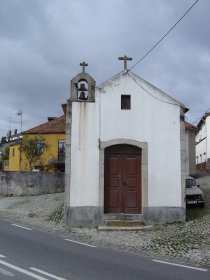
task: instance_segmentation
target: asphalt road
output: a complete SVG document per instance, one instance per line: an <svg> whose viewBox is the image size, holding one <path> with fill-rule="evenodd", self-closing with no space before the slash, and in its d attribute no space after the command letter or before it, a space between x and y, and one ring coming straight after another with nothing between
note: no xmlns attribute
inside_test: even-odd
<svg viewBox="0 0 210 280"><path fill-rule="evenodd" d="M28 280L32 279L47 280L45 279L70 280L128 280L154 280L172 280L182 280L210 279L210 273L206 268L201 268L177 265L173 263L164 263L157 259L155 260L108 249L97 248L92 244L77 243L72 240L70 240L31 228L23 227L0 220L0 280L9 279Z"/></svg>

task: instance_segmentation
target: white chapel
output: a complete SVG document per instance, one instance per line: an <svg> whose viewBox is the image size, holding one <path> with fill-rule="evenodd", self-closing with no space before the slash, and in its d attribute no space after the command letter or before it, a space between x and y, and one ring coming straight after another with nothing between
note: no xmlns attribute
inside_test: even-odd
<svg viewBox="0 0 210 280"><path fill-rule="evenodd" d="M66 149L65 218L67 226L84 226L95 227L104 224L106 220L138 220L146 224L164 223L185 220L185 139L184 115L186 111L185 106L178 101L132 72L127 70L127 60L131 59L124 55L124 70L96 87L94 79L86 71L87 63L81 63L82 72L71 80L71 91L67 106L66 120Z"/></svg>

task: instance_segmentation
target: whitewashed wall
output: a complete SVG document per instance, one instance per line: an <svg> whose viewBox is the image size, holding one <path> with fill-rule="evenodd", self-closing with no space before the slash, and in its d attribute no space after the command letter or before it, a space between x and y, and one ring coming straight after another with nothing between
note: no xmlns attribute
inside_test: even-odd
<svg viewBox="0 0 210 280"><path fill-rule="evenodd" d="M98 206L99 188L99 151L98 147L99 143L99 104L97 96L95 103L83 102L72 102L72 120L71 143L71 182L71 186L70 203L71 207L88 206Z"/></svg>
<svg viewBox="0 0 210 280"><path fill-rule="evenodd" d="M115 139L130 139L148 143L148 206L162 206L183 207L183 202L181 196L181 166L180 143L180 106L178 102L174 100L143 80L138 78L134 75L129 75L125 76L119 75L117 79L115 78L104 83L96 89L96 98L95 103L81 102L72 102L71 160L71 186L70 203L71 207L86 206L99 206L99 141L107 141ZM121 110L121 94L126 94L131 95L131 110ZM133 78L142 85L140 87ZM148 90L150 94L145 91ZM172 103L177 105L168 104Z"/></svg>
<svg viewBox="0 0 210 280"><path fill-rule="evenodd" d="M100 133L99 137L101 141L107 141L112 139L125 138L148 143L148 206L182 206L181 195L181 173L180 144L180 106L165 103L153 97L144 90L133 80L128 76L121 76L119 79L101 86L100 103ZM142 86L156 97L170 103L177 103L171 98L164 95L160 91L143 80L137 80ZM131 110L121 110L121 94L126 94L131 95ZM135 75L133 78L138 79Z"/></svg>

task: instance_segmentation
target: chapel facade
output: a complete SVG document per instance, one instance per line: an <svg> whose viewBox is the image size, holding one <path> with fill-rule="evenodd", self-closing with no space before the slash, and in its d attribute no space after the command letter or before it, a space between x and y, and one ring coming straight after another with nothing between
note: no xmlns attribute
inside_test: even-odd
<svg viewBox="0 0 210 280"><path fill-rule="evenodd" d="M94 79L86 71L87 63L81 63L82 72L71 80L71 94L67 102L66 123L66 153L65 214L66 226L94 226L103 225L106 220L138 220L146 224L164 223L185 220L185 138L184 115L186 110L185 106L167 94L127 69L127 61L132 58L126 56L119 58L124 60L124 70L103 83L96 87Z"/></svg>

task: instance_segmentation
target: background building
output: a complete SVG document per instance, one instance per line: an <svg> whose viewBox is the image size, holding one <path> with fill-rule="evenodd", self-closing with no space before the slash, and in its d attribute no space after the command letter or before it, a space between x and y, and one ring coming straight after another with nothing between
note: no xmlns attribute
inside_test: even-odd
<svg viewBox="0 0 210 280"><path fill-rule="evenodd" d="M28 130L22 133L22 138L15 140L17 141L10 142L9 147L9 160L8 167L5 171L30 171L30 166L28 161L24 153L21 148L22 142L26 137L29 139L37 139L37 149L42 149L42 144L43 142L47 145L47 149L44 149L40 157L37 161L33 163L33 168L42 171L64 171L65 167L65 115L57 118L48 118L48 122Z"/></svg>
<svg viewBox="0 0 210 280"><path fill-rule="evenodd" d="M196 138L196 166L197 170L204 171L210 171L210 113L205 113L204 115L199 122L197 126L198 128L198 130Z"/></svg>

